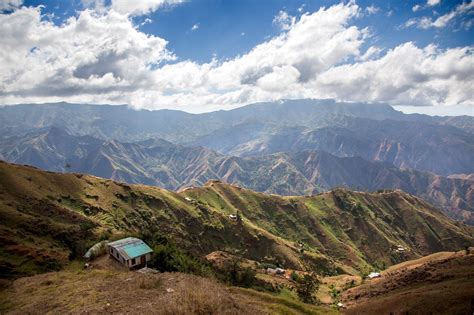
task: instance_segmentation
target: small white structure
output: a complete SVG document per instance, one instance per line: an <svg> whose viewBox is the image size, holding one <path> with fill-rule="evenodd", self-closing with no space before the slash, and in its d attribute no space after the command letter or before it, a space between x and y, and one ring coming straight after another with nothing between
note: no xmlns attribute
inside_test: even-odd
<svg viewBox="0 0 474 315"><path fill-rule="evenodd" d="M187 197L185 197L185 200L189 202L193 201L192 200L191 198Z"/></svg>
<svg viewBox="0 0 474 315"><path fill-rule="evenodd" d="M405 249L402 245L398 245L397 249L396 250L396 251L401 252L405 251Z"/></svg>
<svg viewBox="0 0 474 315"><path fill-rule="evenodd" d="M285 270L281 268L267 268L266 271L267 274L279 275L283 275L285 274Z"/></svg>
<svg viewBox="0 0 474 315"><path fill-rule="evenodd" d="M107 250L109 255L130 269L145 266L151 259L151 254L153 251L148 245L141 240L133 237L129 237L113 242L107 244Z"/></svg>
<svg viewBox="0 0 474 315"><path fill-rule="evenodd" d="M381 276L382 275L378 272L371 272L368 276L369 279L380 278Z"/></svg>
<svg viewBox="0 0 474 315"><path fill-rule="evenodd" d="M235 221L237 221L237 216L233 214L231 214L230 216L229 214L229 219Z"/></svg>
<svg viewBox="0 0 474 315"><path fill-rule="evenodd" d="M285 274L285 270L281 268L276 268L275 270L277 275L283 275Z"/></svg>
<svg viewBox="0 0 474 315"><path fill-rule="evenodd" d="M338 302L340 303L337 303L337 307L340 308L345 308L345 306L342 302Z"/></svg>

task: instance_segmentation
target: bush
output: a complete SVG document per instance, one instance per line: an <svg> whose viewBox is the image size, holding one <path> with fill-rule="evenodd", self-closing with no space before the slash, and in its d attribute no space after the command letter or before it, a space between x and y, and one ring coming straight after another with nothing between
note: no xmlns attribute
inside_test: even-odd
<svg viewBox="0 0 474 315"><path fill-rule="evenodd" d="M317 291L319 288L320 281L313 275L307 274L305 274L304 277L299 280L296 287L298 296L302 302L310 304L314 304L316 301L316 297L315 299L314 295Z"/></svg>
<svg viewBox="0 0 474 315"><path fill-rule="evenodd" d="M232 260L223 267L221 271L223 277L225 281L235 286L248 287L252 287L255 283L256 271L249 267L242 267L238 260Z"/></svg>
<svg viewBox="0 0 474 315"><path fill-rule="evenodd" d="M300 281L300 277L294 270L291 274L291 279L296 282Z"/></svg>
<svg viewBox="0 0 474 315"><path fill-rule="evenodd" d="M150 266L162 272L177 272L190 273L203 276L209 276L213 274L211 267L205 262L185 252L171 244L159 244L154 246L154 253L153 253Z"/></svg>

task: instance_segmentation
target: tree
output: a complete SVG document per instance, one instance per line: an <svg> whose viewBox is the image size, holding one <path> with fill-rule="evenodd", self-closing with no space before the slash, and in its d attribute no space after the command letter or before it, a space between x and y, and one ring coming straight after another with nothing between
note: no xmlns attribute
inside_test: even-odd
<svg viewBox="0 0 474 315"><path fill-rule="evenodd" d="M317 291L319 289L319 285L320 283L316 276L312 274L305 274L304 277L300 278L296 286L298 296L302 302L306 303L313 304L316 302L314 295Z"/></svg>
<svg viewBox="0 0 474 315"><path fill-rule="evenodd" d="M255 283L256 271L249 267L242 267L240 259L233 259L228 262L224 266L222 271L226 277L229 283L235 286L248 287L252 287Z"/></svg>
<svg viewBox="0 0 474 315"><path fill-rule="evenodd" d="M239 210L238 212L237 210L236 214L236 218L237 222L241 222L242 220L242 216Z"/></svg>

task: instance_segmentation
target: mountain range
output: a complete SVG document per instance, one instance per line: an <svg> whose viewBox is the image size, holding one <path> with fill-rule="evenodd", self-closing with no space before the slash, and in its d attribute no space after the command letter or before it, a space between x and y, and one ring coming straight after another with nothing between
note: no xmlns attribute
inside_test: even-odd
<svg viewBox="0 0 474 315"><path fill-rule="evenodd" d="M283 100L278 102L253 104L232 110L198 114L167 110L149 111L132 109L125 106L57 104L4 106L0 110L0 158L6 161L31 165L52 171L85 173L126 182L153 185L176 190L191 186L199 186L211 179L218 179L262 192L286 195L306 195L330 190L335 187L346 187L358 190L401 189L418 196L442 209L452 217L474 225L474 157L473 116L433 117L415 114L406 115L384 104L340 103L330 100Z"/></svg>
<svg viewBox="0 0 474 315"><path fill-rule="evenodd" d="M471 223L474 210L474 182L468 179L450 178L411 169L400 169L388 163L368 161L358 157L349 157L341 158L322 151L305 151L284 153L276 153L264 156L246 157L236 157L223 155L202 147L186 147L157 139L131 143L122 143L115 140L103 140L88 136L74 136L59 128L54 127L22 136L10 137L0 141L0 158L17 163L33 165L49 171L74 172L85 173L130 183L140 183L159 186L168 189L178 190L192 186L200 186L212 179L218 179L262 192L286 195L308 195L329 190L334 187L349 187L360 190L399 189L416 195L441 208L454 217Z"/></svg>

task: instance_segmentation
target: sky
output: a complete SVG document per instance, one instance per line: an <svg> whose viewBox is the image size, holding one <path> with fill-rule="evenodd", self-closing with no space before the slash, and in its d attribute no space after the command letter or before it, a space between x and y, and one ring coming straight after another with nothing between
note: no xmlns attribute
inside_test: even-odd
<svg viewBox="0 0 474 315"><path fill-rule="evenodd" d="M350 102L386 103L413 111L426 112L427 106L434 106L435 112L474 114L474 59L473 55L474 27L474 0L367 1L241 0L106 0L40 1L0 0L0 104L37 103L64 101L78 103L105 104L128 104L134 108L160 109L167 108L196 112L206 112L221 109L229 109L256 102L282 99L327 98Z"/></svg>

